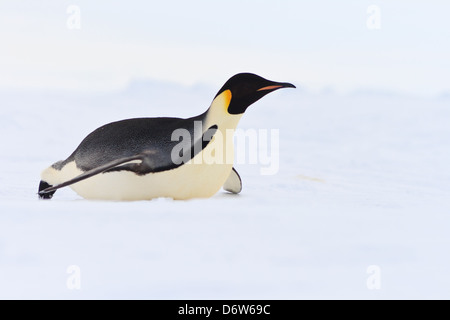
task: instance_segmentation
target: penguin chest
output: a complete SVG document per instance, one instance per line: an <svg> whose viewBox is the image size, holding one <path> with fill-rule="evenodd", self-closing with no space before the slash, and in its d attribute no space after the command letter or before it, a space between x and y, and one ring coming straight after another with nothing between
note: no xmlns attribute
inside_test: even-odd
<svg viewBox="0 0 450 320"><path fill-rule="evenodd" d="M71 186L73 190L86 199L113 200L133 201L142 200L148 200L161 197L171 198L177 200L183 200L197 198L207 198L212 196L219 191L229 176L233 166L233 162L228 160L233 159L233 148L217 148L216 143L210 143L208 146L188 162L174 169L143 175L138 175L133 172L127 171L123 171L103 173L75 184ZM228 149L228 154L223 150Z"/></svg>

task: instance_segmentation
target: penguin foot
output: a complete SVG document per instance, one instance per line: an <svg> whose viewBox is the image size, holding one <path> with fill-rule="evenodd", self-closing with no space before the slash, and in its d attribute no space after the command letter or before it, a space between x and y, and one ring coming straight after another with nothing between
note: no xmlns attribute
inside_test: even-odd
<svg viewBox="0 0 450 320"><path fill-rule="evenodd" d="M39 186L38 194L40 199L44 199L48 200L51 199L56 191L49 192L47 193L41 191L53 186L50 185L46 182L41 180Z"/></svg>

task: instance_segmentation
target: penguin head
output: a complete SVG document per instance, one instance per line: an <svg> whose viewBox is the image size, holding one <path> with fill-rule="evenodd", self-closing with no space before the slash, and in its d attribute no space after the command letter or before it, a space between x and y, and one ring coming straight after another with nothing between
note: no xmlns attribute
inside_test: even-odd
<svg viewBox="0 0 450 320"><path fill-rule="evenodd" d="M248 107L266 95L281 88L297 88L291 83L276 82L265 79L257 75L250 73L240 73L230 78L219 91L216 96L217 97L225 92L227 92L230 97L227 111L229 114L236 115L243 114Z"/></svg>

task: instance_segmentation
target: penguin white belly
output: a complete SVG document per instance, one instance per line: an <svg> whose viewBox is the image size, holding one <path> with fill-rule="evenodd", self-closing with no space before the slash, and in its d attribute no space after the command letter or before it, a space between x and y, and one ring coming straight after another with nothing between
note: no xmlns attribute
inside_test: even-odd
<svg viewBox="0 0 450 320"><path fill-rule="evenodd" d="M208 164L203 161L199 161L198 157L203 157L203 152L208 152L209 146L208 146L189 162L174 169L155 173L151 173L141 176L129 171L118 171L100 174L72 185L71 188L82 197L87 199L106 200L129 201L149 200L161 197L171 198L177 200L185 200L195 198L207 198L212 196L217 193L227 180L232 170L233 164ZM69 163L62 169L65 180L74 178L83 172L76 168L75 163Z"/></svg>

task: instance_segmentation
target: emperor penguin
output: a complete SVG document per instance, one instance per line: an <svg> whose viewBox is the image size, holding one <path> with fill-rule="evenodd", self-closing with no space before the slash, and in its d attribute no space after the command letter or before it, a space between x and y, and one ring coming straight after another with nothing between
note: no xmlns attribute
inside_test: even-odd
<svg viewBox="0 0 450 320"><path fill-rule="evenodd" d="M38 193L41 199L51 199L57 189L68 186L85 199L127 201L149 200L161 197L182 200L211 197L219 191L221 187L232 193L240 193L242 189L241 177L233 167L234 152L233 141L233 133L247 108L266 95L281 88L296 88L292 83L270 81L252 73L240 73L230 78L217 93L207 111L192 118L138 118L124 120L107 124L89 134L66 160L56 162L42 172Z"/></svg>

